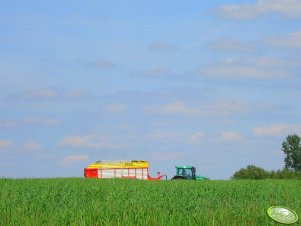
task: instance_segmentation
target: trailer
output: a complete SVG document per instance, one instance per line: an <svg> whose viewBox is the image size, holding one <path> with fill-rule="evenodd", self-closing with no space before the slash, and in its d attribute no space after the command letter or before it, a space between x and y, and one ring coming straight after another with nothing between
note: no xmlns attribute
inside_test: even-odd
<svg viewBox="0 0 301 226"><path fill-rule="evenodd" d="M166 175L161 175L159 171L157 174L157 177L153 177L149 176L148 168L149 166L147 161L141 160L130 160L132 161L124 160L100 160L91 164L84 169L84 176L87 178L125 178L130 179L153 180L159 180L165 177L166 179Z"/></svg>

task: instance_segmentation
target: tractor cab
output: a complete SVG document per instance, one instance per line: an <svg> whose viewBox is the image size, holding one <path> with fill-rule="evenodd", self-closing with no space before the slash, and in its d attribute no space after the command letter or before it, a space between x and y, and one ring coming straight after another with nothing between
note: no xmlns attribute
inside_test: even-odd
<svg viewBox="0 0 301 226"><path fill-rule="evenodd" d="M209 178L202 176L200 176L196 175L196 168L193 166L176 166L176 175L171 179L174 180L182 179L187 180L204 180Z"/></svg>

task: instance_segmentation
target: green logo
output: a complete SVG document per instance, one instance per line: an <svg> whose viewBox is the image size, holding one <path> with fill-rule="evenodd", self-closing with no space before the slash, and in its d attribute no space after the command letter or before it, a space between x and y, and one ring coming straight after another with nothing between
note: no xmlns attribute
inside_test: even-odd
<svg viewBox="0 0 301 226"><path fill-rule="evenodd" d="M294 211L289 209L285 207L277 206L272 206L274 207L270 207L267 211L268 216L275 221L280 223L287 224L292 224L298 221L298 216Z"/></svg>

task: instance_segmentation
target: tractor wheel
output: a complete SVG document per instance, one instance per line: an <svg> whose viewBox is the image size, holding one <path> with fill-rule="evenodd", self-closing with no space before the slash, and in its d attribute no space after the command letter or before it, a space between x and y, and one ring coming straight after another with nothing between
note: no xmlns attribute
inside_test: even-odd
<svg viewBox="0 0 301 226"><path fill-rule="evenodd" d="M175 176L170 180L187 180L187 178L183 176Z"/></svg>

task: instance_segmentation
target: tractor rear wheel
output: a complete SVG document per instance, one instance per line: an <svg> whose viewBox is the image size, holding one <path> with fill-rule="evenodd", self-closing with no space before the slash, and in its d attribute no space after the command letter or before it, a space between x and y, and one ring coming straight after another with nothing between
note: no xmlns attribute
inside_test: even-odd
<svg viewBox="0 0 301 226"><path fill-rule="evenodd" d="M187 178L183 176L175 176L170 180L187 180Z"/></svg>

